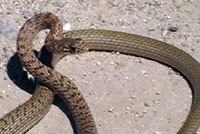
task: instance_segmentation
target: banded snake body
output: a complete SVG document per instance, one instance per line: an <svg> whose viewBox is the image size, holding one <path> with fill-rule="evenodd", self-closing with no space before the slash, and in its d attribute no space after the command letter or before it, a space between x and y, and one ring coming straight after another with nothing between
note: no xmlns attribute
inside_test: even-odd
<svg viewBox="0 0 200 134"><path fill-rule="evenodd" d="M194 134L197 130L199 126L200 122L200 66L198 62L191 56L183 51L173 46L163 42L154 39L132 34L114 31L90 29L70 31L62 34L62 25L58 18L54 15L50 13L42 13L37 15L36 15L27 21L21 29L17 40L17 44L18 54L22 63L27 70L29 72L39 81L43 83L55 93L61 96L70 109L73 115L77 128L78 134L97 134L96 126L92 115L86 102L74 83L73 83L66 77L57 72L56 71L45 66L40 62L36 59L32 51L32 40L35 35L40 31L44 29L50 29L50 32L47 37L46 44L48 50L53 52L49 44L53 41L57 41L61 40L65 38L77 38L82 39L84 43L88 45L90 51L116 51L125 54L138 56L150 59L164 64L174 68L184 75L191 85L193 90L193 100L191 108L188 116L184 124L176 134Z"/></svg>

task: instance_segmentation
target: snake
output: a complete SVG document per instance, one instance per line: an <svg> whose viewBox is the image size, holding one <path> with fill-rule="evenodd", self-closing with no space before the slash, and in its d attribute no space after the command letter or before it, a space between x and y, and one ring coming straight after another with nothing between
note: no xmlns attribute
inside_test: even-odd
<svg viewBox="0 0 200 134"><path fill-rule="evenodd" d="M33 48L32 41L35 35L42 30L47 29L51 29L45 41L46 46L48 51L53 52L54 50L52 46L50 45L52 41L57 42L62 39L69 38L75 39L77 38L82 39L84 43L88 45L88 51L104 51L111 52L115 51L124 54L130 55L137 56L149 59L171 67L178 71L184 76L191 86L192 91L193 95L192 104L188 115L182 127L178 130L177 134L194 134L197 130L199 126L200 122L200 66L198 62L191 56L187 53L180 49L167 43L151 38L133 34L122 32L109 30L95 29L90 29L76 30L70 31L63 33L62 28L62 23L55 14L49 13L42 13L34 16L28 20L26 22L22 27L18 35L17 42L17 52L22 64L27 70L30 73L39 81L48 87L54 94L58 94L62 98L69 108L73 116L76 126L78 134L96 134L98 133L94 119L88 105L83 96L78 89L78 88L72 81L55 70L51 68L46 66L39 61L37 59L33 53L32 46ZM34 107L30 107L30 109L34 109ZM22 120L20 123L24 124Z"/></svg>

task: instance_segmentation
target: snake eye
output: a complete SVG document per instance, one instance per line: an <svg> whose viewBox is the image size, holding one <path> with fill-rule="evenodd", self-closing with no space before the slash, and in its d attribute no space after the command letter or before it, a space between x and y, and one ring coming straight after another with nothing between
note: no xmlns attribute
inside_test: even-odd
<svg viewBox="0 0 200 134"><path fill-rule="evenodd" d="M69 50L70 53L75 53L76 52L76 48L72 47L70 47Z"/></svg>

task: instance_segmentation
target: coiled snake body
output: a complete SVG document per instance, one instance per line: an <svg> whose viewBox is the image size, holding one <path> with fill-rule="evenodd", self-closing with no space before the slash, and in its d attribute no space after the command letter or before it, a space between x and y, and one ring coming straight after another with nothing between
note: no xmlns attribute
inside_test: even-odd
<svg viewBox="0 0 200 134"><path fill-rule="evenodd" d="M184 75L191 85L193 90L193 102L188 116L184 124L178 132L178 134L194 134L199 127L200 119L200 66L198 62L188 54L177 48L166 43L153 39L137 35L113 31L103 30L96 30L92 29L86 30L79 30L67 32L62 35L62 26L60 22L57 17L50 13L43 13L33 17L24 24L20 31L17 42L18 47L18 53L22 63L24 66L35 78L43 83L53 90L53 92L58 94L61 96L72 112L77 128L78 134L97 134L96 127L91 113L87 104L80 93L77 88L70 80L63 76L59 73L45 66L38 61L33 54L32 49L32 40L35 35L40 31L48 28L50 29L50 33L47 38L50 40L60 40L64 38L79 38L83 40L86 45L87 43L89 50L102 51L116 51L125 54L139 56L154 60L172 67L179 71ZM48 47L48 41L46 41ZM50 51L53 50L49 48Z"/></svg>

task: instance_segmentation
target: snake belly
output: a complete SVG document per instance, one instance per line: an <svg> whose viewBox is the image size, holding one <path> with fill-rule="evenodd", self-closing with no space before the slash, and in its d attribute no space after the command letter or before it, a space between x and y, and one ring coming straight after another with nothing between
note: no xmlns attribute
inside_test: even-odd
<svg viewBox="0 0 200 134"><path fill-rule="evenodd" d="M191 108L186 120L183 125L177 133L178 134L194 134L197 130L199 126L200 122L200 66L198 62L191 56L185 52L173 46L163 42L150 38L132 34L114 31L106 30L88 29L83 30L79 30L71 31L64 33L64 37L69 38L81 38L89 47L89 51L111 51L109 52L115 51L124 54L139 56L153 60L169 66L177 70L186 77L186 78L192 86L193 95L193 99Z"/></svg>

